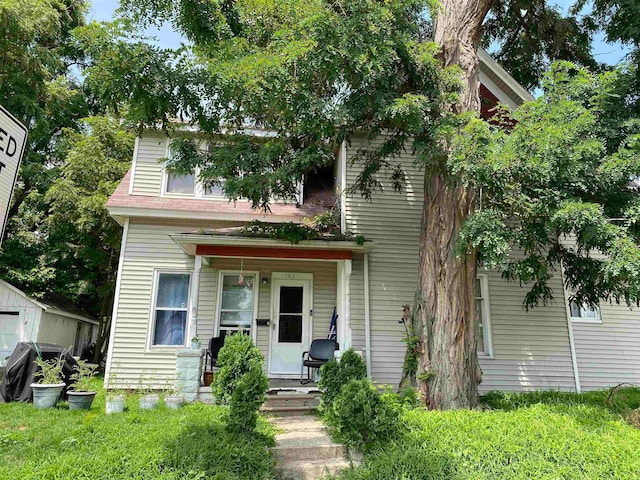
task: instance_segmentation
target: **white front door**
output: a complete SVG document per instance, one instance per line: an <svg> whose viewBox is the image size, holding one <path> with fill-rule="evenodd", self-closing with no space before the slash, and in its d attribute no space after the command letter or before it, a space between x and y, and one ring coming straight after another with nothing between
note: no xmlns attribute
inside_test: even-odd
<svg viewBox="0 0 640 480"><path fill-rule="evenodd" d="M313 278L312 274L300 273L287 273L273 272L272 277L272 308L269 363L269 374L273 376L291 377L299 375L302 359L302 353L309 348L312 325L312 292Z"/></svg>

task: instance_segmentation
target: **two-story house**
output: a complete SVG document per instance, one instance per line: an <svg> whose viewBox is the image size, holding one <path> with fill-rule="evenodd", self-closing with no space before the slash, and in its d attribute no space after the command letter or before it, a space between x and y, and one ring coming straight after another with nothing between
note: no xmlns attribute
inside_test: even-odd
<svg viewBox="0 0 640 480"><path fill-rule="evenodd" d="M402 305L412 303L417 276L423 173L414 167L411 156L402 157L406 172L406 188L398 194L388 184L369 201L348 190L359 170L348 161L364 139L336 146L334 166L304 181L297 204L274 203L269 214L251 209L248 202L228 202L220 188L206 189L199 184L197 172L181 177L166 171L161 160L168 156L169 139L160 132L146 131L136 141L132 167L107 204L111 215L124 227L106 372L106 386L136 386L140 382L159 387L175 378L176 349L187 346L196 334L206 347L208 340L226 330L247 330L266 357L265 369L270 378L295 378L300 375L301 355L314 338L327 338L334 307L338 315L337 336L342 350L351 347L363 353L370 376L376 381L396 385L400 378L405 347L403 342ZM502 280L499 273L479 271L476 292L480 325L478 351L484 375L480 390L591 389L625 382L640 383L640 315L624 306L603 304L595 311L568 304L560 271L551 281L556 297L555 304L526 311L521 307L525 292L519 285ZM238 229L250 221L298 222L335 206L339 212L341 231L364 236L368 242L320 239L291 244L287 241L243 236ZM484 111L499 101L514 107L532 97L486 53L481 52L481 77Z"/></svg>

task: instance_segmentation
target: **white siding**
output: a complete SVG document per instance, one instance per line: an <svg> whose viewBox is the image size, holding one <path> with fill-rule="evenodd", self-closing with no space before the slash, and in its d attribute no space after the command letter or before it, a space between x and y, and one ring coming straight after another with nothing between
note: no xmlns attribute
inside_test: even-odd
<svg viewBox="0 0 640 480"><path fill-rule="evenodd" d="M0 317L0 366L5 364L5 357L10 355L18 342L27 341L33 341L37 340L38 330L42 308L28 299L3 284L0 284L0 312L19 312L18 316L12 315L8 315Z"/></svg>
<svg viewBox="0 0 640 480"><path fill-rule="evenodd" d="M372 376L376 381L397 385L400 379L405 346L403 342L404 328L398 321L401 317L403 304L412 304L417 278L417 267L423 185L423 173L413 165L413 158L407 153L400 158L405 170L407 182L402 194L394 192L388 180L389 176L386 171L379 176L385 191L374 193L370 203L357 194L347 196L346 217L347 230L362 235L375 243L375 249L369 254ZM497 273L489 276L489 288L494 350L494 359L481 359L484 376L481 391L494 389L515 390L542 388L572 389L574 385L568 337L568 332L559 275L552 281L558 300L558 304L538 308L527 313L521 308L525 290L516 285L503 281ZM362 257L355 257L353 266L351 315L354 348L364 348ZM347 184L352 186L358 173L358 165L348 166ZM363 144L354 139L347 153L347 159Z"/></svg>
<svg viewBox="0 0 640 480"><path fill-rule="evenodd" d="M65 348L69 348L74 354L73 350L76 338L77 327L79 320L43 311L37 341L44 343L53 343Z"/></svg>
<svg viewBox="0 0 640 480"><path fill-rule="evenodd" d="M585 323L573 322L574 339L578 364L581 387L586 390L609 387L622 383L640 384L640 311L636 308L632 310L625 306L602 302L600 308L602 323Z"/></svg>
<svg viewBox="0 0 640 480"><path fill-rule="evenodd" d="M141 379L159 388L166 386L175 375L175 347L146 347L149 333L154 269L179 270L193 271L194 259L182 251L169 237L170 233L194 231L204 228L204 224L186 222L176 225L130 220L122 269L121 287L115 326L111 370L113 374L111 386L135 388ZM260 284L258 318L270 318L270 295L271 271L309 272L314 273L314 337L325 338L335 302L336 267L334 262L293 261L285 260L247 260L243 261L245 270L260 270L260 278L266 277L270 279L267 286ZM203 262L200 283L197 332L205 346L213 333L217 302L218 269L231 270L239 269L240 259L211 259L210 266ZM268 327L258 327L258 345L265 354L268 349ZM210 223L205 228L220 228L232 225L220 222L214 225ZM153 383L146 380L153 377Z"/></svg>
<svg viewBox="0 0 640 480"><path fill-rule="evenodd" d="M175 375L175 347L155 347L147 350L147 340L150 328L151 308L154 269L178 270L193 271L194 258L184 253L180 247L169 238L169 234L195 230L193 225L172 226L168 225L156 225L139 221L130 220L123 259L120 294L117 313L115 311L115 334L112 350L110 386L135 388L142 378L154 377L156 387L164 387Z"/></svg>
<svg viewBox="0 0 640 480"><path fill-rule="evenodd" d="M526 312L522 306L526 290L517 284L504 281L499 273L491 272L489 276L489 287L492 337L494 353L494 358L479 358L483 373L483 381L480 387L481 392L492 390L515 390L554 389L571 390L575 388L571 359L561 277L557 274L549 281L557 300L551 304L534 308Z"/></svg>
<svg viewBox="0 0 640 480"><path fill-rule="evenodd" d="M153 134L145 133L139 140L132 173L133 180L132 195L160 196L161 191L161 187L163 171L163 165L158 161L166 156L166 137Z"/></svg>

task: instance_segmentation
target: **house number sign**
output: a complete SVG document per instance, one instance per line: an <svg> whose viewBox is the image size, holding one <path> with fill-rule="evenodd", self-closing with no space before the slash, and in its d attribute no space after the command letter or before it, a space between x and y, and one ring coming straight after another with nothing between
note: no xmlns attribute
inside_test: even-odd
<svg viewBox="0 0 640 480"><path fill-rule="evenodd" d="M16 182L20 164L25 148L28 132L25 126L20 122L9 112L5 108L0 105L0 244L4 235L4 231L14 187Z"/></svg>

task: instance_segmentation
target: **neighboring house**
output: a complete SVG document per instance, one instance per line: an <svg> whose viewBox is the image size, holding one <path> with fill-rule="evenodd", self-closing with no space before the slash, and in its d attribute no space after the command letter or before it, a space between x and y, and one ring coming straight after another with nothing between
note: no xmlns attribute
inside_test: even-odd
<svg viewBox="0 0 640 480"><path fill-rule="evenodd" d="M174 379L176 351L197 334L205 346L210 338L225 330L246 329L266 357L265 369L271 378L299 376L302 352L314 338L326 338L334 308L339 316L337 334L341 349L352 347L362 352L372 379L396 386L400 378L405 348L403 341L402 305L412 304L417 277L423 174L415 168L409 154L400 158L406 169L406 189L395 193L383 175L384 192L376 192L370 202L348 191L359 171L348 161L365 140L357 139L337 147L334 166L305 180L298 205L274 203L269 214L253 210L247 202L228 202L220 189L204 190L197 180L197 174L176 177L165 170L160 160L167 157L169 140L162 133L149 131L137 138L132 167L107 204L112 216L124 227L106 375L106 386L134 386L141 382L158 387ZM478 272L477 303L481 318L478 347L484 377L480 390L575 389L604 387L622 382L640 382L640 315L622 306L604 304L595 312L568 305L560 271L550 282L556 294L555 304L526 311L522 307L525 289L502 280L499 273ZM270 222L298 222L335 206L340 214L340 231L364 236L367 242L325 239L292 243L266 238L251 238L239 234L239 228L254 219ZM481 88L484 115L498 100L514 108L532 97L486 54L481 52Z"/></svg>
<svg viewBox="0 0 640 480"><path fill-rule="evenodd" d="M46 297L42 300L30 298L23 292L5 281L0 280L0 368L6 364L6 358L11 355L17 343L27 341L57 344L71 350L72 355L80 355L84 347L95 342L98 331L98 321L92 318L77 308L67 299L61 296L54 296Z"/></svg>

